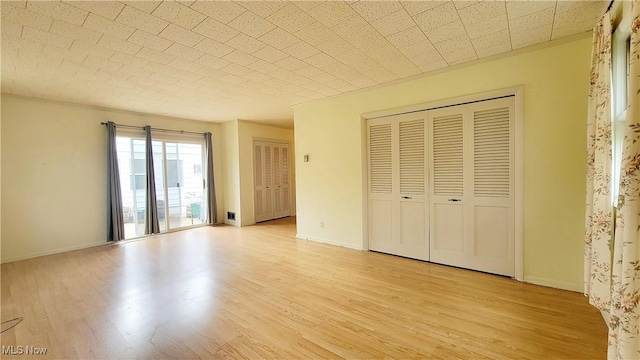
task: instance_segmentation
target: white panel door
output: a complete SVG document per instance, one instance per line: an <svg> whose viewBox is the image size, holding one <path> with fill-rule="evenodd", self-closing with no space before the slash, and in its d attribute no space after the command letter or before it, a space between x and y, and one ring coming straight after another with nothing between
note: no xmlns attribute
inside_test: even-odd
<svg viewBox="0 0 640 360"><path fill-rule="evenodd" d="M288 144L273 144L274 158L274 208L274 217L277 218L285 217L290 215L289 204L290 199L289 188L289 157Z"/></svg>
<svg viewBox="0 0 640 360"><path fill-rule="evenodd" d="M449 265L509 276L514 276L515 211L514 196L514 99L510 97L382 118L368 121L369 187L369 248L372 250Z"/></svg>
<svg viewBox="0 0 640 360"><path fill-rule="evenodd" d="M273 218L278 218L282 212L283 206L282 200L281 181L281 167L282 163L281 154L281 146L278 144L272 144L272 151L273 154L272 159L272 174L273 180L272 184L273 206Z"/></svg>
<svg viewBox="0 0 640 360"><path fill-rule="evenodd" d="M392 203L393 193L393 173L392 124L391 119L368 120L368 147L369 161L368 165L369 179L369 250L390 253L394 253L393 232L393 207Z"/></svg>
<svg viewBox="0 0 640 360"><path fill-rule="evenodd" d="M426 194L426 113L415 113L406 115L401 115L368 121L369 183L369 250L378 251L423 260L429 260Z"/></svg>
<svg viewBox="0 0 640 360"><path fill-rule="evenodd" d="M255 217L255 221L263 221L268 218L265 212L265 193L264 184L265 180L264 163L264 147L262 144L254 142L253 146L254 148L254 182L255 190L254 197Z"/></svg>
<svg viewBox="0 0 640 360"><path fill-rule="evenodd" d="M470 149L471 161L473 195L471 199L471 218L469 235L470 251L470 268L482 271L510 276L515 275L514 254L514 241L515 237L514 218L514 156L513 152L514 110L513 98L506 98L473 104L469 106L472 114L473 132Z"/></svg>
<svg viewBox="0 0 640 360"><path fill-rule="evenodd" d="M466 183L468 168L465 153L465 143L464 139L467 132L469 114L463 106L458 106L429 111L429 122L431 142L430 161L431 167L430 180L430 258L432 262L461 267L468 267L468 221L469 195Z"/></svg>
<svg viewBox="0 0 640 360"><path fill-rule="evenodd" d="M289 146L290 145L286 144L281 147L282 163L281 188L282 190L282 212L278 215L281 217L285 217L290 215L290 184L289 175L290 167L289 150Z"/></svg>
<svg viewBox="0 0 640 360"><path fill-rule="evenodd" d="M254 141L254 176L255 190L254 195L255 217L256 222L264 221L289 216L290 212L290 178L289 173L290 169L289 148L288 144L275 142L258 141Z"/></svg>
<svg viewBox="0 0 640 360"><path fill-rule="evenodd" d="M394 192L396 206L398 210L398 227L396 235L397 242L396 247L396 254L407 257L424 260L429 260L429 249L427 225L426 180L426 112L398 116L397 121L398 142L397 161L398 166L397 179L397 186Z"/></svg>
<svg viewBox="0 0 640 360"><path fill-rule="evenodd" d="M272 144L264 144L263 148L264 170L265 175L264 180L265 206L264 205L265 220L272 219L274 218L274 212L273 189L273 148Z"/></svg>

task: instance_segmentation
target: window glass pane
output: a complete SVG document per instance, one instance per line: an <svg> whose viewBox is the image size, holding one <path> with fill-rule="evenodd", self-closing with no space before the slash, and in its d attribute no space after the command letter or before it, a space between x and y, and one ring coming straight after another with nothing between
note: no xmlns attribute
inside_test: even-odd
<svg viewBox="0 0 640 360"><path fill-rule="evenodd" d="M182 174L183 160L167 160L167 182L170 187L180 187L182 182L183 182L182 178Z"/></svg>
<svg viewBox="0 0 640 360"><path fill-rule="evenodd" d="M630 68L631 57L630 48L630 37L628 37L626 43L626 54L625 58L626 64L626 75L624 81L625 84L624 87L625 94L623 96L624 100L624 104L623 105L626 110L628 102L629 96L629 90Z"/></svg>
<svg viewBox="0 0 640 360"><path fill-rule="evenodd" d="M133 238L144 235L144 228L146 213L145 207L146 199L146 176L145 153L144 148L145 140L126 137L116 137L116 147L117 149L123 208L125 235L125 239Z"/></svg>
<svg viewBox="0 0 640 360"><path fill-rule="evenodd" d="M202 144L180 143L172 143L166 142L167 189L169 221L169 228L176 228L204 223L203 197L204 193L203 189L202 158Z"/></svg>
<svg viewBox="0 0 640 360"><path fill-rule="evenodd" d="M617 199L619 191L619 182L621 169L622 151L622 146L624 139L624 128L627 112L627 108L629 92L630 40L629 34L625 34L620 28L614 34L614 40L612 44L612 85L611 89L612 97L612 113L613 117L612 132L612 155L611 200L613 205L617 206Z"/></svg>
<svg viewBox="0 0 640 360"><path fill-rule="evenodd" d="M203 198L204 196L204 183L202 171L203 164L202 161L202 144L179 144L179 151L181 160L183 164L181 171L183 184L183 196L184 212L185 216L182 221L182 225L202 224L205 219Z"/></svg>

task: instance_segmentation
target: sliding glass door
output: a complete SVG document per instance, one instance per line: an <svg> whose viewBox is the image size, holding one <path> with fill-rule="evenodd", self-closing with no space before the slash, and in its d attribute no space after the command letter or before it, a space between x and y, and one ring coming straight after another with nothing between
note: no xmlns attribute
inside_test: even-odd
<svg viewBox="0 0 640 360"><path fill-rule="evenodd" d="M201 143L188 143L164 142L166 173L166 183L165 191L167 199L168 227L172 229L204 223L204 188L203 165L203 147Z"/></svg>
<svg viewBox="0 0 640 360"><path fill-rule="evenodd" d="M179 228L202 224L205 222L204 196L205 184L204 177L203 146L201 142L185 142L158 140L152 142L159 224L161 232ZM126 239L137 237L144 235L144 227L146 216L146 167L145 144L144 138L126 137L117 137L117 146L122 194Z"/></svg>

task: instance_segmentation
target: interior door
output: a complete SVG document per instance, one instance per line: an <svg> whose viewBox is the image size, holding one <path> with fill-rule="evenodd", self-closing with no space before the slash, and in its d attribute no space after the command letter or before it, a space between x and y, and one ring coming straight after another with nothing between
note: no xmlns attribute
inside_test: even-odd
<svg viewBox="0 0 640 360"><path fill-rule="evenodd" d="M290 178L289 173L290 169L289 148L289 144L281 144L281 173L280 180L281 196L282 210L280 214L279 212L279 217L285 217L290 215Z"/></svg>
<svg viewBox="0 0 640 360"><path fill-rule="evenodd" d="M266 220L265 207L265 190L264 179L265 175L264 170L264 144L254 142L254 181L255 191L254 196L255 218L256 222Z"/></svg>
<svg viewBox="0 0 640 360"><path fill-rule="evenodd" d="M393 185L392 122L389 118L371 120L367 121L368 137L368 147L369 161L368 165L369 179L369 250L390 253L394 253L393 232L393 207L392 203L393 195Z"/></svg>
<svg viewBox="0 0 640 360"><path fill-rule="evenodd" d="M289 178L288 173L289 169L288 150L288 144L273 144L274 160L273 164L274 184L273 194L274 198L274 218L279 218L289 216Z"/></svg>
<svg viewBox="0 0 640 360"><path fill-rule="evenodd" d="M514 260L515 226L514 169L514 99L510 97L370 120L367 124L369 188L369 250L382 252L454 266L510 276L515 274Z"/></svg>
<svg viewBox="0 0 640 360"><path fill-rule="evenodd" d="M254 142L254 182L255 194L254 198L255 218L256 222L273 219L275 215L274 210L274 161L273 157L274 153L273 144L261 142Z"/></svg>
<svg viewBox="0 0 640 360"><path fill-rule="evenodd" d="M397 255L423 260L429 260L429 253L426 184L426 148L425 141L427 112L421 112L398 116L397 121L398 144L396 153L398 167L396 184L398 184L394 192L394 205L398 209L397 220L398 227L395 238L397 239L396 250Z"/></svg>
<svg viewBox="0 0 640 360"><path fill-rule="evenodd" d="M254 195L255 217L256 222L269 220L289 216L290 214L290 204L289 167L290 161L289 157L288 144L276 142L254 141L253 145L254 151Z"/></svg>
<svg viewBox="0 0 640 360"><path fill-rule="evenodd" d="M263 148L264 170L265 175L264 180L264 187L263 187L265 195L264 216L265 221L266 220L274 218L273 183L273 146L270 144L264 144Z"/></svg>
<svg viewBox="0 0 640 360"><path fill-rule="evenodd" d="M281 187L282 159L282 155L281 146L278 144L273 144L272 149L273 147L273 191L272 189L273 197L273 218L277 218L280 217L283 211L282 191Z"/></svg>
<svg viewBox="0 0 640 360"><path fill-rule="evenodd" d="M429 260L426 181L426 112L394 116L368 121L369 186L369 250L383 252L423 260Z"/></svg>
<svg viewBox="0 0 640 360"><path fill-rule="evenodd" d="M467 238L469 218L468 214L469 202L468 186L464 186L468 170L465 154L465 143L464 138L467 132L469 114L465 107L458 106L430 111L429 116L430 120L431 148L430 152L432 168L430 176L431 181L430 222L430 258L432 262L462 267L468 267L468 245Z"/></svg>
<svg viewBox="0 0 640 360"><path fill-rule="evenodd" d="M473 166L471 165L473 186L470 208L470 268L482 271L510 276L515 275L514 250L515 229L514 224L514 156L513 152L514 110L513 97L472 104L473 128L471 152Z"/></svg>

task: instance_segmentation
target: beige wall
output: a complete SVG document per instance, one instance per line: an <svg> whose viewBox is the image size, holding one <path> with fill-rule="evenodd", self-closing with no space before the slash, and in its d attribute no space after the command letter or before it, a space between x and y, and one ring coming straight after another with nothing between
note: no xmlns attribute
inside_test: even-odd
<svg viewBox="0 0 640 360"><path fill-rule="evenodd" d="M254 139L267 140L276 140L289 142L291 151L290 157L292 165L290 171L291 187L291 215L295 215L296 211L295 200L295 162L294 130L290 129L264 125L240 120L238 126L238 136L240 159L240 188L242 213L241 226L255 224L254 191L253 150L252 144Z"/></svg>
<svg viewBox="0 0 640 360"><path fill-rule="evenodd" d="M297 230L300 237L361 249L364 241L363 182L363 123L360 116L364 113L523 85L524 94L524 273L526 281L578 291L582 290L586 117L590 55L590 38L583 39L430 76L305 104L294 107L295 138L297 158ZM310 162L302 163L302 154L309 154Z"/></svg>
<svg viewBox="0 0 640 360"><path fill-rule="evenodd" d="M224 197L224 210L222 219L226 224L240 226L241 222L240 179L240 158L238 136L238 120L223 122L221 126L224 135L223 148L223 157ZM227 212L235 212L236 217L235 221L227 219Z"/></svg>
<svg viewBox="0 0 640 360"><path fill-rule="evenodd" d="M291 180L292 184L291 195L291 215L295 215L295 182L293 129L261 124L242 120L232 120L221 124L224 134L223 152L224 156L224 176L225 180L224 201L225 206L224 213L224 220L227 224L239 226L255 225L253 159L252 143L254 139L286 141L290 143L292 165L291 170ZM226 211L232 211L236 213L236 221L226 220Z"/></svg>
<svg viewBox="0 0 640 360"><path fill-rule="evenodd" d="M0 262L2 258L2 206L1 208L2 200L2 190L1 192L2 186L2 170L1 172L2 166L2 155L1 157L2 151L2 135L1 131L2 117L1 110L0 113ZM2 99L0 96L0 109L2 109Z"/></svg>
<svg viewBox="0 0 640 360"><path fill-rule="evenodd" d="M203 132L208 131L213 133L215 178L217 185L216 191L218 199L223 199L223 180L221 174L222 157L221 132L218 124L82 107L2 95L1 113L3 130L1 136L1 160L2 164L1 185L2 201L0 210L3 216L1 230L2 262L103 244L107 241L107 220L106 130L99 122L112 121L121 124L138 125ZM223 206L219 200L219 216L222 216Z"/></svg>

